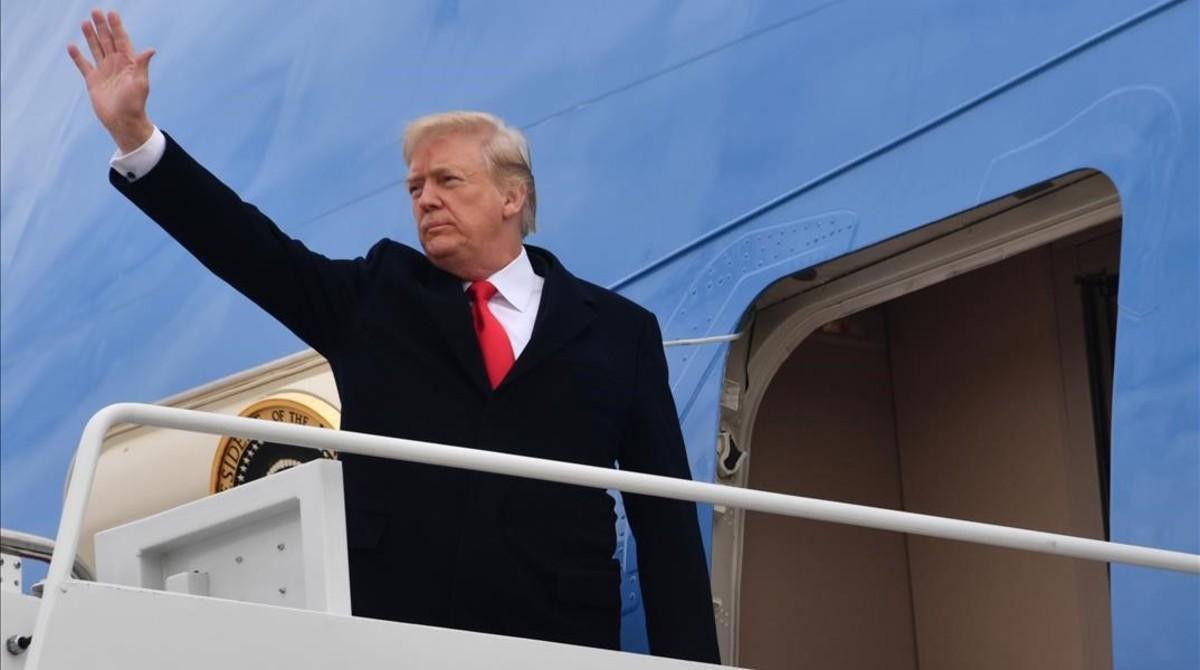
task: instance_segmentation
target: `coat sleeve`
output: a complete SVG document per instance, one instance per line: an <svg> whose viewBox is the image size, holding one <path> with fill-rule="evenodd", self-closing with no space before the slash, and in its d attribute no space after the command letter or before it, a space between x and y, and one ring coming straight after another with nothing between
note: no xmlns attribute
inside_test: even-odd
<svg viewBox="0 0 1200 670"><path fill-rule="evenodd" d="M289 237L255 207L241 200L234 192L191 157L169 135L161 161L145 175L132 183L110 169L110 182L211 271L284 324L310 346L329 358L336 350L355 313L365 276L377 262L383 243L377 244L365 260L331 260L306 248L302 243Z"/></svg>
<svg viewBox="0 0 1200 670"><path fill-rule="evenodd" d="M713 663L720 663L712 606L709 574L701 539L695 503L624 493L623 500L637 546L637 555L646 622L651 652L656 655ZM649 315L639 344L637 377L631 419L623 439L619 458L622 470L691 479L684 443L668 381L667 368L660 329L653 315Z"/></svg>

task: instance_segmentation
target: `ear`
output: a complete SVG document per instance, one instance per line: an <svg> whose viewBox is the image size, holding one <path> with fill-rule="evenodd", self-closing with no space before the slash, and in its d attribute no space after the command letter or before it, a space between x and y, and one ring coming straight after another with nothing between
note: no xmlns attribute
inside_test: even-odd
<svg viewBox="0 0 1200 670"><path fill-rule="evenodd" d="M503 198L504 198L502 211L505 219L515 216L520 213L524 206L526 198L526 189L525 185L519 182L514 182L502 191Z"/></svg>

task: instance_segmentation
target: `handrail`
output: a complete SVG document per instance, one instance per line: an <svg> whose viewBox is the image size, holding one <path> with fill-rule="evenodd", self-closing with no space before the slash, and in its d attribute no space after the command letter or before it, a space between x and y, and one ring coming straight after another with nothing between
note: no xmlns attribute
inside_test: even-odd
<svg viewBox="0 0 1200 670"><path fill-rule="evenodd" d="M0 528L0 552L14 555L24 558L39 560L45 562L51 561L55 546L55 542L49 538L10 529ZM71 573L73 578L90 581L95 579L87 565L82 560L75 558Z"/></svg>
<svg viewBox="0 0 1200 670"><path fill-rule="evenodd" d="M621 491L695 502L704 502L768 513L1100 561L1115 562L1200 574L1200 555L1057 534L768 492L543 459L387 437L142 404L122 403L101 408L86 424L79 444L35 630L36 635L44 632L60 592L65 590L78 548L86 504L91 493L103 439L110 428L119 423L132 423L186 431L235 436L343 452ZM35 643L31 665L40 654Z"/></svg>
<svg viewBox="0 0 1200 670"><path fill-rule="evenodd" d="M719 343L732 342L741 338L742 333L737 333L691 338L687 338L668 340L663 341L664 348L668 348L680 346L690 346Z"/></svg>
<svg viewBox="0 0 1200 670"><path fill-rule="evenodd" d="M84 428L47 581L48 585L67 576L67 556L75 557L84 514L104 434L116 423L131 423L219 435L229 435L336 451L629 492L695 502L705 502L756 511L1093 560L1125 563L1200 575L1200 555L1058 534L776 493L474 449L344 431L330 431L312 427L149 405L122 403L109 406L97 412Z"/></svg>

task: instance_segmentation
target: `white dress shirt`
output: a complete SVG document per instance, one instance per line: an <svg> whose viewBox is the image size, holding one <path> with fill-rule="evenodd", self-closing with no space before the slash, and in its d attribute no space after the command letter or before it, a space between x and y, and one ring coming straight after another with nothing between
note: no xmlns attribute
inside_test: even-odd
<svg viewBox="0 0 1200 670"><path fill-rule="evenodd" d="M488 301L489 309L507 333L515 358L519 357L530 341L542 294L544 279L534 272L524 247L520 254L506 266L489 277L488 281L498 290ZM141 178L156 166L165 151L166 141L162 132L156 126L151 137L139 147L127 153L115 152L110 162L111 167L131 182ZM464 292L471 282L464 282Z"/></svg>
<svg viewBox="0 0 1200 670"><path fill-rule="evenodd" d="M498 291L488 300L488 307L504 329L509 338L514 354L514 359L518 359L530 340L539 307L545 279L533 272L526 250L522 247L519 255L505 267L490 276L488 280ZM464 282L463 287L465 291L471 282Z"/></svg>
<svg viewBox="0 0 1200 670"><path fill-rule="evenodd" d="M165 137L161 131L155 126L151 137L139 147L125 154L120 153L119 149L115 152L110 162L111 167L131 182L135 181L151 170L160 160L165 150L166 142Z"/></svg>

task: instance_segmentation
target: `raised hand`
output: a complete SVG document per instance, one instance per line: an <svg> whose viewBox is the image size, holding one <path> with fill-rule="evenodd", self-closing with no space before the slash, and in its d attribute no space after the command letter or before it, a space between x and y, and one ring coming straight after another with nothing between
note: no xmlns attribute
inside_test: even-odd
<svg viewBox="0 0 1200 670"><path fill-rule="evenodd" d="M96 65L89 62L74 44L68 45L68 53L83 76L96 116L110 133L123 153L137 148L153 134L153 126L146 113L146 103L149 92L148 63L155 52L151 48L137 55L117 12L109 12L107 16L98 10L93 10L90 20L82 22L82 31Z"/></svg>

